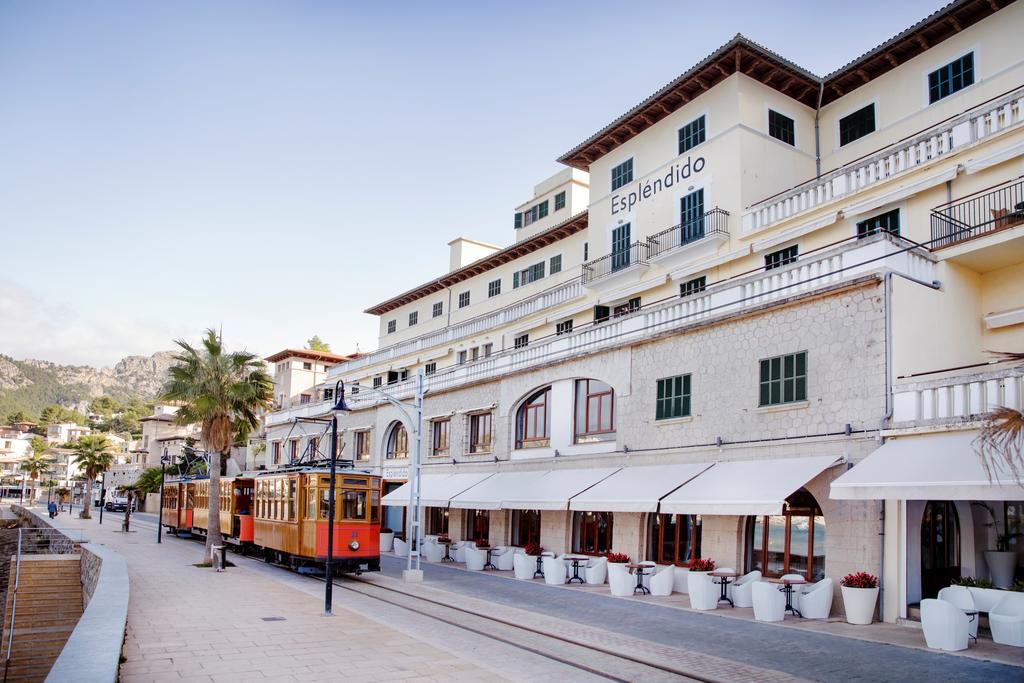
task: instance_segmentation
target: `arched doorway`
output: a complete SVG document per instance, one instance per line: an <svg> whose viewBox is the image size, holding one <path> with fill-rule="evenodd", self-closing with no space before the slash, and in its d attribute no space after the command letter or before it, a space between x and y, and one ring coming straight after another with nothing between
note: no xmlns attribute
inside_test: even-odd
<svg viewBox="0 0 1024 683"><path fill-rule="evenodd" d="M952 580L961 576L961 562L959 518L953 501L930 501L925 505L921 525L921 598L935 598L940 589L949 585Z"/></svg>

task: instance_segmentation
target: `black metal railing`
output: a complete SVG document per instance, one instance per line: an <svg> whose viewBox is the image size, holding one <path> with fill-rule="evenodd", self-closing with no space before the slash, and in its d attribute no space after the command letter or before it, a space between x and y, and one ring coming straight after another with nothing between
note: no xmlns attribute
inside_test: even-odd
<svg viewBox="0 0 1024 683"><path fill-rule="evenodd" d="M693 243L710 236L719 236L728 237L728 212L717 207L697 218L680 224L647 238L649 249L649 258L654 258L675 249Z"/></svg>
<svg viewBox="0 0 1024 683"><path fill-rule="evenodd" d="M931 248L935 249L949 246L981 235L1024 224L1024 179L1018 178L995 188L989 188L937 207L931 211Z"/></svg>
<svg viewBox="0 0 1024 683"><path fill-rule="evenodd" d="M612 253L598 259L585 263L582 268L584 285L635 265L646 265L648 261L648 244L644 242L635 242L624 248L613 250Z"/></svg>

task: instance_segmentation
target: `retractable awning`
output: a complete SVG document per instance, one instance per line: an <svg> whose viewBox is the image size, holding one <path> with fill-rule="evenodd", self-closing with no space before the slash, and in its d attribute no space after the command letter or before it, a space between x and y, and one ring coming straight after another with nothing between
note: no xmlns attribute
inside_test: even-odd
<svg viewBox="0 0 1024 683"><path fill-rule="evenodd" d="M444 475L422 475L420 495L422 506L437 507L447 507L452 498L493 475L489 473L459 473ZM411 485L407 482L382 498L382 505L389 506L408 506Z"/></svg>
<svg viewBox="0 0 1024 683"><path fill-rule="evenodd" d="M568 506L569 500L584 491L618 471L619 467L605 467L601 468L575 469L563 469L550 471L532 483L532 488L503 498L502 508L509 509L566 510Z"/></svg>
<svg viewBox="0 0 1024 683"><path fill-rule="evenodd" d="M625 467L569 500L570 510L587 511L634 512L652 512L657 511L659 500L711 467L713 463L692 463L684 464Z"/></svg>
<svg viewBox="0 0 1024 683"><path fill-rule="evenodd" d="M509 498L518 498L527 497L535 486L538 480L548 474L547 470L539 471L511 472L502 472L495 474L451 499L451 508L490 510L502 509L504 501Z"/></svg>
<svg viewBox="0 0 1024 683"><path fill-rule="evenodd" d="M978 456L974 443L978 433L974 431L902 437L891 439L833 482L830 497L839 500L875 500L890 499L913 500L940 500L963 499L986 500L1019 500L1024 498L1024 488L1017 484L1011 475L1004 472L993 472L991 480Z"/></svg>
<svg viewBox="0 0 1024 683"><path fill-rule="evenodd" d="M660 512L668 514L742 515L769 515L781 513L786 498L841 458L835 455L811 457L718 462L661 500Z"/></svg>

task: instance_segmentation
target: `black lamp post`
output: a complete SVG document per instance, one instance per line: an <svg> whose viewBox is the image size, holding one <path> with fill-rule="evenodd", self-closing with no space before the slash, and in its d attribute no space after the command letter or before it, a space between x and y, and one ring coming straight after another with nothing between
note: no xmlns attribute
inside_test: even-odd
<svg viewBox="0 0 1024 683"><path fill-rule="evenodd" d="M162 528L162 518L163 504L164 488L166 469L166 465L169 458L168 454L165 452L161 457L161 482L159 498L159 509L157 515L158 519L157 530L157 543L161 544Z"/></svg>
<svg viewBox="0 0 1024 683"><path fill-rule="evenodd" d="M335 392L336 402L332 409L331 430L331 439L329 464L330 477L329 488L327 542L327 553L325 565L326 584L325 589L325 601L324 616L332 615L333 583L333 553L336 488L335 476L338 447L338 429L337 412L349 412L344 395L344 383L339 380L335 386Z"/></svg>

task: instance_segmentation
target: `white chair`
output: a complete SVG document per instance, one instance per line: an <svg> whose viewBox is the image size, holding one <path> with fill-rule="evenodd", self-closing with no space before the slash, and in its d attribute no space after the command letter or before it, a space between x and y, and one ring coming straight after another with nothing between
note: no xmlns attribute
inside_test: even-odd
<svg viewBox="0 0 1024 683"><path fill-rule="evenodd" d="M606 558L602 557L592 559L584 569L584 579L586 584L605 584L608 572L608 563Z"/></svg>
<svg viewBox="0 0 1024 683"><path fill-rule="evenodd" d="M408 543L401 539L395 538L393 545L394 554L399 557L408 557Z"/></svg>
<svg viewBox="0 0 1024 683"><path fill-rule="evenodd" d="M940 590L937 597L941 600L952 603L958 608L965 612L975 612L979 611L976 606L973 595L967 587L963 586L948 586ZM972 637L976 638L980 618L976 613L973 617L969 616L969 632Z"/></svg>
<svg viewBox="0 0 1024 683"><path fill-rule="evenodd" d="M689 569L686 567L681 567L677 566L674 573L674 591L679 593L688 594L688 579Z"/></svg>
<svg viewBox="0 0 1024 683"><path fill-rule="evenodd" d="M688 574L688 589L691 608L705 611L717 609L720 593L720 587L714 583L707 572L695 572L691 570Z"/></svg>
<svg viewBox="0 0 1024 683"><path fill-rule="evenodd" d="M950 651L966 650L968 646L969 624L967 615L960 609L950 602L936 599L923 599L920 603L920 612L922 628L928 648Z"/></svg>
<svg viewBox="0 0 1024 683"><path fill-rule="evenodd" d="M624 563L609 563L607 565L608 580L611 594L615 596L632 596L636 585L634 576L630 573Z"/></svg>
<svg viewBox="0 0 1024 683"><path fill-rule="evenodd" d="M466 569L473 571L483 571L487 560L487 552L479 549L474 546L467 546L464 550Z"/></svg>
<svg viewBox="0 0 1024 683"><path fill-rule="evenodd" d="M424 542L423 547L423 554L427 561L436 563L442 561L445 553L445 549L443 545L437 543L436 540L429 540Z"/></svg>
<svg viewBox="0 0 1024 683"><path fill-rule="evenodd" d="M509 545L493 550L491 555L492 563L496 566L498 570L506 571L510 571L514 569L514 557L517 549Z"/></svg>
<svg viewBox="0 0 1024 683"><path fill-rule="evenodd" d="M1019 647L1024 647L1024 594L1018 593L1008 593L988 614L989 626L994 642Z"/></svg>
<svg viewBox="0 0 1024 683"><path fill-rule="evenodd" d="M536 569L536 563L535 559L520 553L513 554L513 567L515 578L522 580L532 580Z"/></svg>
<svg viewBox="0 0 1024 683"><path fill-rule="evenodd" d="M465 561L464 548L471 543L464 540L453 542L450 548L450 554L454 561L460 563L464 563Z"/></svg>
<svg viewBox="0 0 1024 683"><path fill-rule="evenodd" d="M755 620L770 622L783 621L785 612L786 598L784 593L774 584L762 581L752 583L752 601Z"/></svg>
<svg viewBox="0 0 1024 683"><path fill-rule="evenodd" d="M649 577L650 590L652 596L668 596L672 594L674 583L674 573L675 569L674 565L664 565L656 568L654 573Z"/></svg>
<svg viewBox="0 0 1024 683"><path fill-rule="evenodd" d="M559 557L548 556L546 555L542 557L542 561L545 583L552 585L560 585L565 584L567 577L567 568L565 560Z"/></svg>
<svg viewBox="0 0 1024 683"><path fill-rule="evenodd" d="M833 599L834 584L831 578L823 578L801 594L799 610L803 618L812 619L828 619Z"/></svg>
<svg viewBox="0 0 1024 683"><path fill-rule="evenodd" d="M742 607L749 608L753 606L752 593L752 587L754 583L762 581L762 573L758 570L754 570L736 579L731 586L733 603L735 607Z"/></svg>

